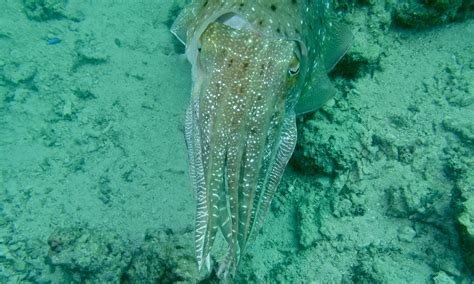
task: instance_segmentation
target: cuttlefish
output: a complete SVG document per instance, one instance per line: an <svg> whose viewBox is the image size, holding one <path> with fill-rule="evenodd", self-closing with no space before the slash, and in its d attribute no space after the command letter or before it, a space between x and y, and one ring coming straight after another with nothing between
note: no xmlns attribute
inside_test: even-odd
<svg viewBox="0 0 474 284"><path fill-rule="evenodd" d="M234 275L240 258L246 250L249 242L255 238L264 221L265 216L296 143L296 116L317 110L336 93L327 75L351 45L352 33L333 16L330 1L302 0L199 0L188 4L178 16L172 27L172 32L186 47L186 56L192 66L193 86L191 100L186 113L185 126L185 136L188 152L190 174L197 203L195 239L195 252L199 269L205 265L209 270L211 253L217 233L221 232L227 246L227 252L218 269L218 276Z"/></svg>

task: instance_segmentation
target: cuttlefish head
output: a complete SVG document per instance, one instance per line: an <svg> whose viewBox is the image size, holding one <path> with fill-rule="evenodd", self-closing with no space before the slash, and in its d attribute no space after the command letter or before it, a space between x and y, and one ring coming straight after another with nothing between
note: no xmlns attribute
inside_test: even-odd
<svg viewBox="0 0 474 284"><path fill-rule="evenodd" d="M294 108L297 100L300 86L300 53L298 43L289 40L265 37L250 29L233 27L220 22L210 23L200 36L198 48L193 66L194 80L192 95L192 101L187 113L186 124L186 139L188 147L190 163L190 172L197 198L196 252L199 266L209 260L209 255L216 232L220 228L229 246L227 258L221 270L226 271L235 266L249 238L261 224L285 167L293 151L296 137Z"/></svg>

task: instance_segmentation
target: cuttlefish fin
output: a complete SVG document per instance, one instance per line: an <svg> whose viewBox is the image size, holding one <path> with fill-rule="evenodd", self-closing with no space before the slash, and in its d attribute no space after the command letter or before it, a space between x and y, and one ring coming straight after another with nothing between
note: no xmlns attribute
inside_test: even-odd
<svg viewBox="0 0 474 284"><path fill-rule="evenodd" d="M326 74L331 70L347 51L351 45L353 40L353 36L350 30L343 24L332 21L332 25L328 29L327 35L321 46L321 60L324 66L320 67L316 66L312 71L310 78L302 91L298 102L296 106L296 114L300 115L318 110L322 106L335 95L336 90Z"/></svg>
<svg viewBox="0 0 474 284"><path fill-rule="evenodd" d="M327 72L331 71L337 63L345 54L352 44L353 40L353 35L350 29L346 25L342 23L338 23L337 20L331 20L331 26L327 29L326 39L322 42L321 51L324 64Z"/></svg>
<svg viewBox="0 0 474 284"><path fill-rule="evenodd" d="M186 142L189 154L190 174L193 189L197 199L198 205L196 215L196 231L195 236L196 256L199 270L205 262L207 267L209 260L209 252L206 246L207 241L209 238L209 229L207 224L207 220L209 217L208 211L207 196L205 188L206 186L205 181L202 177L204 176L204 170L202 164L202 156L200 152L201 150L200 139L192 139L192 135L198 131L197 125L194 123L196 114L193 109L197 104L192 103L188 108L186 113L185 128L185 134Z"/></svg>
<svg viewBox="0 0 474 284"><path fill-rule="evenodd" d="M308 113L313 112L317 110L321 107L329 100L335 96L336 90L332 83L325 72L316 72L314 70L312 76L308 84L303 90L296 106L296 115L302 115Z"/></svg>
<svg viewBox="0 0 474 284"><path fill-rule="evenodd" d="M192 13L194 10L192 5L188 5L183 9L175 20L171 28L171 33L175 35L184 45L186 45L188 28L195 19L196 15Z"/></svg>

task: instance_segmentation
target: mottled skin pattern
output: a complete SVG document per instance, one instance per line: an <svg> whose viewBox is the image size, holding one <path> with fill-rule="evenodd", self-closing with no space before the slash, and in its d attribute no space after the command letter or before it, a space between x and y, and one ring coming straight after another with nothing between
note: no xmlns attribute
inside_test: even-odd
<svg viewBox="0 0 474 284"><path fill-rule="evenodd" d="M245 251L248 241L255 236L261 226L286 165L294 149L296 138L295 115L318 109L334 92L327 78L327 73L347 49L349 33L339 32L329 14L329 5L327 1L295 0L276 0L232 1L204 0L195 1L184 9L173 26L172 32L186 44L186 54L193 67L193 87L191 103L186 116L186 139L189 155L192 184L197 200L196 232L195 236L196 254L199 269L205 263L209 267L211 249L217 232L221 231L228 245L227 255L219 269L219 275L234 274L241 255Z"/></svg>
<svg viewBox="0 0 474 284"><path fill-rule="evenodd" d="M294 114L285 119L292 129L282 129L286 115L285 104L296 82L287 72L295 58L294 51L297 46L293 41L263 39L252 32L238 31L222 24L214 23L201 35L201 52L199 56L202 75L198 76L197 80L199 87L193 90L193 106L188 112L188 147L195 149L196 138L200 137L198 159L203 168L205 194L197 193L208 208L198 222L197 243L197 248L204 253L198 255L198 262L208 254L218 228L221 227L230 249L229 253L230 263L234 263L245 246L256 216L254 201L263 197L266 174L271 171L271 162L279 147L286 147L290 155L294 147L294 138L285 146L277 137L285 135L294 137ZM284 164L288 160L289 154L285 159ZM280 167L278 175L283 171Z"/></svg>

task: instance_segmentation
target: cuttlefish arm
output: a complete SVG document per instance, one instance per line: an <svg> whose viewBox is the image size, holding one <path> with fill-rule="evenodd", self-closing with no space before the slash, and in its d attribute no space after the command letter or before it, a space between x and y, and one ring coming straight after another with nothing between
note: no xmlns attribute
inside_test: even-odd
<svg viewBox="0 0 474 284"><path fill-rule="evenodd" d="M299 46L293 41L265 38L250 30L236 29L217 22L209 25L200 37L200 46L194 66L194 83L191 103L187 111L185 133L190 163L190 172L192 183L197 199L197 208L195 241L197 260L200 269L204 263L209 267L210 253L216 234L220 229L228 245L227 259L221 264L220 273L234 272L240 256L243 252L250 237L257 232L266 214L285 167L294 149L296 141L295 108L298 97L297 93L299 60L297 55Z"/></svg>

